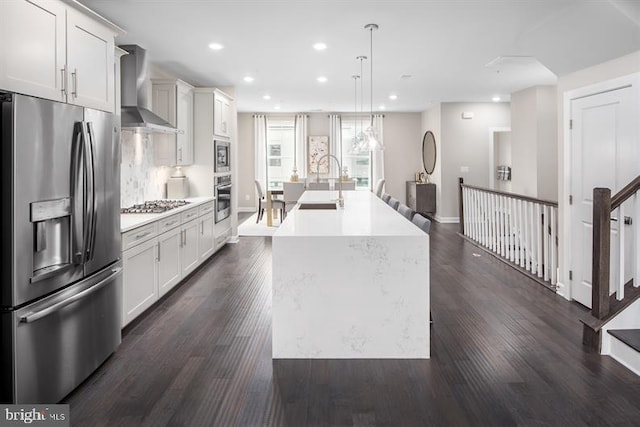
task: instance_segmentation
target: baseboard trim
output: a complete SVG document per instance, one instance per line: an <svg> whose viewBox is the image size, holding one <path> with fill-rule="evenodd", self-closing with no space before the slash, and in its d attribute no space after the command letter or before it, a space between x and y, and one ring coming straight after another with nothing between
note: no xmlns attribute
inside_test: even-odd
<svg viewBox="0 0 640 427"><path fill-rule="evenodd" d="M238 207L237 210L237 212L250 213L254 213L258 210L257 209L256 207Z"/></svg>
<svg viewBox="0 0 640 427"><path fill-rule="evenodd" d="M439 223L459 223L459 217L442 217L437 215L433 218Z"/></svg>

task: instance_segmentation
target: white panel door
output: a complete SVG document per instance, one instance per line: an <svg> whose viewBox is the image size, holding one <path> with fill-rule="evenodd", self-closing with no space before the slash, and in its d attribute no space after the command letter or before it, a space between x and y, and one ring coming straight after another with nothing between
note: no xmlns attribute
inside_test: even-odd
<svg viewBox="0 0 640 427"><path fill-rule="evenodd" d="M157 253L157 240L153 239L148 241L123 252L123 327L143 312L158 299L157 284L156 257Z"/></svg>
<svg viewBox="0 0 640 427"><path fill-rule="evenodd" d="M194 220L182 226L182 230L183 236L181 252L181 261L183 277L187 275L195 269L199 264L198 235L200 232L199 221Z"/></svg>
<svg viewBox="0 0 640 427"><path fill-rule="evenodd" d="M65 33L66 17L66 8L62 2L35 0L18 0L14 1L0 1L0 88L20 93L57 101L65 101L64 83L66 56L66 37Z"/></svg>
<svg viewBox="0 0 640 427"><path fill-rule="evenodd" d="M114 74L113 70L114 56L114 35L110 30L77 11L68 8L67 19L67 63L69 74L69 96L67 102L100 110L113 112L114 104Z"/></svg>
<svg viewBox="0 0 640 427"><path fill-rule="evenodd" d="M178 227L164 233L158 237L158 253L157 260L159 296L162 296L175 286L182 278L180 249L181 251L181 229Z"/></svg>
<svg viewBox="0 0 640 427"><path fill-rule="evenodd" d="M593 188L598 187L610 188L613 195L640 173L640 166L638 146L638 87L626 87L577 99L571 101L571 116L572 120L571 143L571 194L574 198L571 208L571 252L570 269L573 273L572 284L572 298L586 306L591 308L592 292L592 231ZM627 227L620 221L611 221L611 284L618 280L618 239L619 227Z"/></svg>
<svg viewBox="0 0 640 427"><path fill-rule="evenodd" d="M213 213L199 218L200 228L200 233L198 245L199 247L199 256L200 262L205 261L209 256L213 254L214 250L214 215Z"/></svg>

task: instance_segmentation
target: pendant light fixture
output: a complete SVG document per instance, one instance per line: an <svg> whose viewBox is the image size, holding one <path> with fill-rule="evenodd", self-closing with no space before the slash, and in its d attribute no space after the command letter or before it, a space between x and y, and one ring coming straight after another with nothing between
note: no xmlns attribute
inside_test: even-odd
<svg viewBox="0 0 640 427"><path fill-rule="evenodd" d="M374 87L373 62L373 31L379 29L379 27L376 23L366 24L364 28L370 31L370 65L371 69L370 80L371 89L370 106L370 123L364 132L366 136L368 144L368 148L370 151L377 150L383 150L384 148L379 139L378 133L374 125L373 105Z"/></svg>
<svg viewBox="0 0 640 427"><path fill-rule="evenodd" d="M354 137L352 147L352 152L359 153L363 151L367 151L365 147L367 140L366 136L364 133L364 128L362 120L364 100L363 83L363 61L367 59L367 57L362 55L355 58L360 61L360 75L357 77L360 78L360 115L358 115L357 108L357 87L356 90L356 103L355 116ZM358 131L358 124L360 124L360 128Z"/></svg>

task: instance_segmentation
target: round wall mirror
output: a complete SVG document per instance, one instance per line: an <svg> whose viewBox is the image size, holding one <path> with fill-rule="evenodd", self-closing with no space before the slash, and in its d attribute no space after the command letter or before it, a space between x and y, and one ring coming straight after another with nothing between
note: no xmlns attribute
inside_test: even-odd
<svg viewBox="0 0 640 427"><path fill-rule="evenodd" d="M435 169L436 161L436 143L434 135L432 131L427 131L424 135L422 143L422 156L423 166L425 171L427 175L431 175Z"/></svg>

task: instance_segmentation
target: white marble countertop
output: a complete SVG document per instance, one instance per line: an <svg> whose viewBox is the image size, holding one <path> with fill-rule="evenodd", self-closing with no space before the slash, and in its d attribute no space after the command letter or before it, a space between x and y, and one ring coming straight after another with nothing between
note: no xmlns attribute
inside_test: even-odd
<svg viewBox="0 0 640 427"><path fill-rule="evenodd" d="M372 193L368 191L343 191L344 207L333 210L301 210L297 207L287 214L286 219L275 233L273 237L322 236L423 236L424 232ZM336 200L338 195L338 191L305 191L297 203L317 203L330 202Z"/></svg>
<svg viewBox="0 0 640 427"><path fill-rule="evenodd" d="M208 202L215 200L215 197L193 197L184 199L189 202L188 204L162 213L137 213L121 214L121 234L136 228L159 220L166 217L179 213Z"/></svg>

